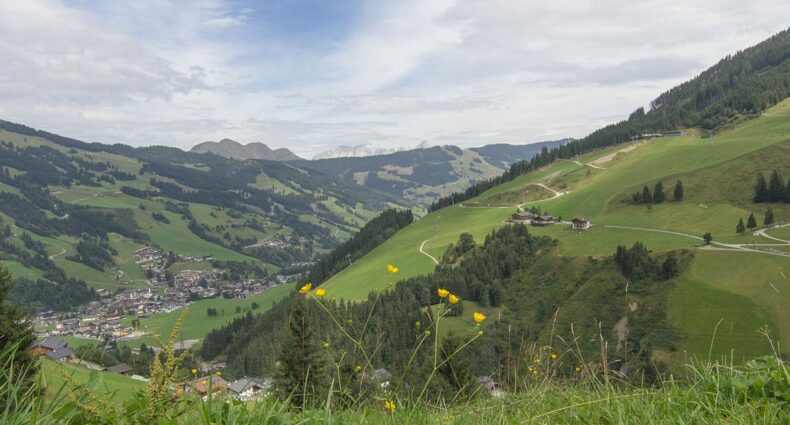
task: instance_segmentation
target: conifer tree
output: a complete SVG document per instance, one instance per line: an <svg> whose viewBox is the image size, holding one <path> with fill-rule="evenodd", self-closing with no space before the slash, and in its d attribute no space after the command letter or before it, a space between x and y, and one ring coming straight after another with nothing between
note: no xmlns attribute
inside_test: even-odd
<svg viewBox="0 0 790 425"><path fill-rule="evenodd" d="M291 403L298 406L303 406L313 401L317 401L325 385L325 360L310 321L307 302L303 297L297 295L294 299L288 321L288 330L285 335L279 359L279 368L276 383L279 394L284 400L290 397Z"/></svg>
<svg viewBox="0 0 790 425"><path fill-rule="evenodd" d="M11 274L0 265L0 353L10 350L16 350L13 354L13 371L9 371L9 376L13 376L15 381L24 382L31 384L36 372L35 361L28 351L34 340L33 332L25 314L14 305L6 301L13 287L13 280ZM4 394L4 387L0 385L0 410L5 409L7 401L11 399L8 394Z"/></svg>
<svg viewBox="0 0 790 425"><path fill-rule="evenodd" d="M705 244L706 245L710 245L713 240L713 237L711 233L709 232L708 232L703 235L703 240Z"/></svg>
<svg viewBox="0 0 790 425"><path fill-rule="evenodd" d="M758 173L757 180L755 186L755 194L753 200L755 203L768 202L768 186L765 178L762 173Z"/></svg>
<svg viewBox="0 0 790 425"><path fill-rule="evenodd" d="M782 178L775 169L771 175L768 187L768 202L784 202L786 195L786 189L785 184Z"/></svg>
<svg viewBox="0 0 790 425"><path fill-rule="evenodd" d="M653 197L653 202L656 203L661 203L665 201L666 197L666 196L664 192L663 184L661 181L657 182L654 188Z"/></svg>
<svg viewBox="0 0 790 425"><path fill-rule="evenodd" d="M674 201L680 201L683 199L684 195L684 188L682 183L681 180L677 180L676 184L674 188L673 197Z"/></svg>
<svg viewBox="0 0 790 425"><path fill-rule="evenodd" d="M773 209L769 207L766 212L764 218L764 225L766 226L770 225L774 223L774 214L772 210Z"/></svg>
<svg viewBox="0 0 790 425"><path fill-rule="evenodd" d="M745 231L745 226L743 222L742 218L740 218L738 223L736 227L736 232L739 234L743 234Z"/></svg>
<svg viewBox="0 0 790 425"><path fill-rule="evenodd" d="M649 204L653 201L651 192L647 186L645 185L643 188L641 199L643 203Z"/></svg>
<svg viewBox="0 0 790 425"><path fill-rule="evenodd" d="M750 229L753 229L757 227L757 222L755 217L753 213L752 212L748 218L746 226Z"/></svg>

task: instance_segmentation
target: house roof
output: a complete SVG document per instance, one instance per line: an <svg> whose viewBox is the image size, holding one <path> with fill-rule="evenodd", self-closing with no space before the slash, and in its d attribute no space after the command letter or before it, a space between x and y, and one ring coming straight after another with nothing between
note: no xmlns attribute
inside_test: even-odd
<svg viewBox="0 0 790 425"><path fill-rule="evenodd" d="M210 380L212 391L224 390L228 387L228 383L224 379L219 376L207 376L196 380L192 382L192 387L201 393L208 393L209 380ZM203 382L207 382L204 385Z"/></svg>
<svg viewBox="0 0 790 425"><path fill-rule="evenodd" d="M40 347L52 350L54 350L66 347L68 343L67 341L59 338L50 336L51 337L46 337L41 339L37 341L34 347Z"/></svg>
<svg viewBox="0 0 790 425"><path fill-rule="evenodd" d="M107 368L108 373L109 372L123 374L121 373L126 373L131 371L131 367L127 364L123 363L119 363L119 364Z"/></svg>
<svg viewBox="0 0 790 425"><path fill-rule="evenodd" d="M581 217L579 218L575 218L571 221L574 222L590 222L585 218Z"/></svg>
<svg viewBox="0 0 790 425"><path fill-rule="evenodd" d="M259 388L259 389L264 387L264 382L262 379L254 378L249 378L245 377L236 380L228 385L228 388L232 391L236 393L240 393L248 389L253 388Z"/></svg>
<svg viewBox="0 0 790 425"><path fill-rule="evenodd" d="M59 360L68 357L73 356L75 353L71 350L67 348L59 348L44 354L48 357L54 360Z"/></svg>
<svg viewBox="0 0 790 425"><path fill-rule="evenodd" d="M539 216L535 218L535 220L544 221L554 221L555 219L554 217L546 215L542 216Z"/></svg>

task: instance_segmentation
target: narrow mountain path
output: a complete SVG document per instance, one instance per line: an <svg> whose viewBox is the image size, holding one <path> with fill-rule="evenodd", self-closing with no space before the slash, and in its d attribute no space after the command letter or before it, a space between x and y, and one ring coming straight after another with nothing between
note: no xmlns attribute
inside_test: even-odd
<svg viewBox="0 0 790 425"><path fill-rule="evenodd" d="M603 167L602 167L595 165L591 163L581 163L580 161L574 160L570 160L573 162L578 165L583 166L588 166L592 168L604 170L607 168Z"/></svg>
<svg viewBox="0 0 790 425"><path fill-rule="evenodd" d="M420 253L428 257L437 265L439 265L439 261L434 257L428 253L424 251L424 245L430 240L424 240L421 244L419 248Z"/></svg>
<svg viewBox="0 0 790 425"><path fill-rule="evenodd" d="M755 236L759 236L778 241L784 244L773 244L776 245L782 246L780 245L790 245L790 241L771 236L766 233L766 231L774 229L787 227L790 226L790 223L782 225L771 227L772 228L762 229L757 231L753 233Z"/></svg>
<svg viewBox="0 0 790 425"><path fill-rule="evenodd" d="M751 252L779 256L790 256L790 252L776 251L769 251L749 248L749 244L731 244L714 241L710 242L717 247L724 247L722 248L712 248L719 250L725 249L727 250ZM634 230L646 231L676 235L695 239L700 241L704 240L702 237L680 232L656 229L623 226L611 225L604 225L604 227Z"/></svg>
<svg viewBox="0 0 790 425"><path fill-rule="evenodd" d="M527 202L526 203L503 206L467 206L462 203L458 204L460 208L481 209L479 208L494 209L511 209L514 207L520 207L525 205L548 201L570 193L571 192L560 192L549 187L544 184L540 183L531 183L528 185L535 185L543 188L553 193L553 196L550 198Z"/></svg>
<svg viewBox="0 0 790 425"><path fill-rule="evenodd" d="M50 261L51 260L66 253L66 251L65 249L61 249L63 250L59 253L49 256Z"/></svg>

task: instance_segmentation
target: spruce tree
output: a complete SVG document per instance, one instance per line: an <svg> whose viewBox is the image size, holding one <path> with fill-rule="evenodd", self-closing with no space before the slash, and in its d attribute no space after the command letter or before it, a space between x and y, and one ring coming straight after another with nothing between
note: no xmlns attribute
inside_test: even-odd
<svg viewBox="0 0 790 425"><path fill-rule="evenodd" d="M3 358L13 358L12 369L7 371L9 382L23 382L25 387L32 385L37 370L34 359L28 351L34 340L34 335L26 316L19 308L7 301L13 287L13 280L11 274L0 265L0 353L3 353ZM0 411L7 408L6 402L12 399L11 393L6 395L5 391L13 390L13 386L9 387L0 385Z"/></svg>
<svg viewBox="0 0 790 425"><path fill-rule="evenodd" d="M641 200L642 198L642 202L648 204L652 203L652 195L650 189L645 185L643 188L642 195Z"/></svg>
<svg viewBox="0 0 790 425"><path fill-rule="evenodd" d="M743 234L745 231L745 226L743 222L742 218L740 218L738 223L736 227L736 232L739 234Z"/></svg>
<svg viewBox="0 0 790 425"><path fill-rule="evenodd" d="M664 192L663 183L660 181L655 184L653 195L653 199L654 203L661 203L665 201L666 197Z"/></svg>
<svg viewBox="0 0 790 425"><path fill-rule="evenodd" d="M768 186L765 178L762 173L758 173L757 180L755 186L755 194L753 200L755 203L768 202Z"/></svg>
<svg viewBox="0 0 790 425"><path fill-rule="evenodd" d="M683 199L684 195L684 188L682 182L678 179L674 188L673 197L674 201L680 201Z"/></svg>
<svg viewBox="0 0 790 425"><path fill-rule="evenodd" d="M748 218L746 226L750 229L753 229L757 227L757 222L755 217L753 213L752 212Z"/></svg>
<svg viewBox="0 0 790 425"><path fill-rule="evenodd" d="M769 207L766 212L764 218L764 225L766 226L770 225L774 223L774 214L772 210L773 209Z"/></svg>
<svg viewBox="0 0 790 425"><path fill-rule="evenodd" d="M784 202L786 195L786 188L783 180L776 170L774 170L770 178L768 189L768 202Z"/></svg>
<svg viewBox="0 0 790 425"><path fill-rule="evenodd" d="M310 321L307 302L303 297L297 295L294 299L288 321L288 330L285 335L279 359L279 368L276 383L279 394L284 400L290 397L291 403L297 406L302 406L320 400L320 392L325 388L325 360Z"/></svg>

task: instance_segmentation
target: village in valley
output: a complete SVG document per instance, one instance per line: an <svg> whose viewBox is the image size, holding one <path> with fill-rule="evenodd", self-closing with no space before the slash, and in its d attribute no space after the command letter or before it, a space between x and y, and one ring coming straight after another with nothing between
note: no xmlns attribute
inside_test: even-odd
<svg viewBox="0 0 790 425"><path fill-rule="evenodd" d="M40 338L55 336L69 336L100 341L131 341L145 336L149 333L136 327L140 319L156 314L169 313L182 308L197 300L214 298L241 299L264 292L269 289L300 278L303 272L291 274L277 274L263 278L255 278L232 280L222 268L211 268L203 270L184 269L173 274L165 270L169 261L175 260L181 263L206 262L214 260L211 256L180 256L167 260L170 255L158 247L149 245L134 251L135 261L147 274L146 286L126 289L113 293L106 289L96 289L99 299L79 307L76 312L66 313L49 311L40 313L34 318L34 325ZM312 263L304 263L297 269L305 269ZM124 318L134 317L130 324Z"/></svg>

